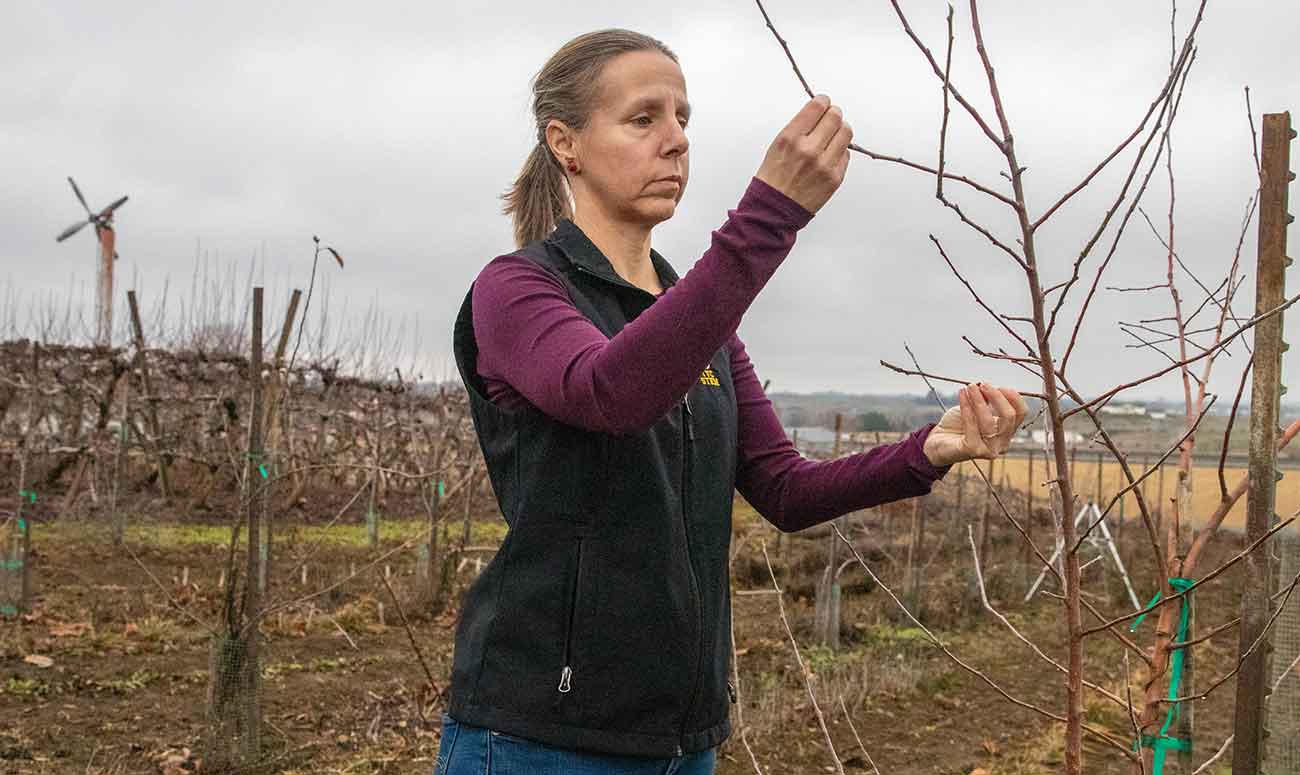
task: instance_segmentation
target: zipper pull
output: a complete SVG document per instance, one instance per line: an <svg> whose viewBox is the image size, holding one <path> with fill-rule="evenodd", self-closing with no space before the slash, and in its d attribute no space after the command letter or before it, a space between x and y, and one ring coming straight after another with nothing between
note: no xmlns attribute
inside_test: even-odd
<svg viewBox="0 0 1300 775"><path fill-rule="evenodd" d="M567 665L563 667L560 682L557 690L562 693L566 693L570 691L572 670L570 666Z"/></svg>
<svg viewBox="0 0 1300 775"><path fill-rule="evenodd" d="M729 697L732 704L737 703L737 695L734 687L731 681L729 679L726 683Z"/></svg>

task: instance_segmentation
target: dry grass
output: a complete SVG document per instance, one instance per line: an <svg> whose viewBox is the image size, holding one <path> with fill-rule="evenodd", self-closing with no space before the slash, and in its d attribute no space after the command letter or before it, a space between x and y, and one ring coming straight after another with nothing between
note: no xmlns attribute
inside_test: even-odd
<svg viewBox="0 0 1300 775"><path fill-rule="evenodd" d="M1220 492L1217 467L1200 467L1193 470L1193 527L1199 527L1219 504ZM1168 506L1177 482L1176 464L1166 462L1162 492L1158 472L1151 475L1143 484L1143 496L1153 507L1158 501ZM1007 485L1023 492L1029 485L1029 461L1025 458L1002 458L994 466L994 479L1000 483L1005 473ZM1098 461L1094 452L1078 456L1074 479L1077 489L1083 497L1096 497ZM1280 481L1277 488L1277 512L1288 516L1300 508L1300 474L1290 473ZM1110 461L1101 465L1101 489L1104 506L1114 494L1126 484L1121 470L1117 463ZM958 464L944 479L950 483L958 472L964 473L967 480L967 495L976 494L982 497L984 486L969 463ZM1243 497L1225 519L1224 528L1239 531L1243 529L1246 504ZM1040 484L1047 478L1041 454L1034 461L1035 492L1041 505L1047 490ZM1229 490L1248 473L1245 468L1225 467L1225 477ZM1135 496L1131 493L1125 496L1123 510L1126 520L1138 517ZM1130 460L1135 476L1143 471L1139 460ZM1118 503L1112 513L1118 516L1121 507Z"/></svg>

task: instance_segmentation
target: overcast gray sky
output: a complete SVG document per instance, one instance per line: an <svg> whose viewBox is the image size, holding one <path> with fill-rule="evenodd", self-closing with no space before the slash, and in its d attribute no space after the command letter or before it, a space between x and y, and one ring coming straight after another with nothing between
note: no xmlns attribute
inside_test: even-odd
<svg viewBox="0 0 1300 775"><path fill-rule="evenodd" d="M357 316L374 304L414 342L427 377L448 376L451 323L468 285L483 263L514 248L498 196L512 180L533 142L528 81L555 49L582 32L618 25L655 35L679 54L692 104L690 183L674 218L655 229L654 245L681 273L691 268L744 190L773 137L807 99L753 2L645 2L493 3L81 3L17 0L0 31L1 104L0 246L10 312L76 293L87 300L94 286L90 232L57 245L52 238L80 212L63 177L73 175L96 207L129 193L119 217L119 288L138 286L147 302L169 281L178 299L188 292L198 254L216 270L235 260L242 276L254 255L274 299L306 281L314 232L340 249L348 266L328 266L332 311ZM1035 389L1029 374L971 356L961 334L988 348L1010 344L943 264L926 235L934 233L988 301L1013 314L1028 314L1024 274L935 200L933 178L854 154L844 186L801 234L791 254L748 312L740 328L759 373L777 391L922 392L920 382L884 370L878 360L906 361L906 340L929 371ZM1122 0L1030 3L988 0L979 7L1035 211L1040 213L1132 129L1160 87L1169 58L1169 5ZM1226 273L1254 176L1241 86L1250 84L1256 114L1300 107L1300 7L1290 1L1210 2L1174 138L1179 254L1212 286ZM860 145L934 164L940 116L940 88L884 1L811 3L771 0L765 4L814 88L840 103ZM1161 357L1127 348L1115 321L1169 315L1169 295L1101 293L1071 369L1075 383L1090 393L1145 372ZM1127 168L1125 164L1096 182L1040 233L1039 254L1047 286L1061 280ZM964 113L954 108L948 150L949 167L1006 191L997 156ZM1163 279L1164 254L1140 218L1130 228L1104 285L1150 285ZM954 82L992 117L964 3L958 4ZM945 3L904 1L917 32L937 51L943 50ZM1011 216L952 183L948 190L1008 241L1015 238ZM1230 396L1245 360L1236 347L1211 387ZM1145 202L1159 224L1168 208L1167 182L1158 173ZM1166 380L1136 396L1177 395L1179 384ZM1193 308L1204 296L1184 277L1180 290ZM1242 256L1253 274L1255 229L1252 224ZM1254 285L1246 285L1236 308L1249 316ZM1177 19L1180 34L1195 8L1184 0ZM1295 343L1300 313L1293 313L1286 328Z"/></svg>

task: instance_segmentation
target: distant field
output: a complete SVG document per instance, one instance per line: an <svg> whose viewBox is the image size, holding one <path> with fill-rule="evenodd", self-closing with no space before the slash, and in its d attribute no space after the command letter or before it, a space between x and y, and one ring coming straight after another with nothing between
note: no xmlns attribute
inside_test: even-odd
<svg viewBox="0 0 1300 775"><path fill-rule="evenodd" d="M1192 525L1199 527L1213 513L1220 499L1220 488L1216 466L1204 466L1193 469L1193 506ZM1176 461L1172 459L1165 464L1162 493L1159 473L1154 473L1142 484L1144 497L1153 508L1158 496L1167 514L1176 483ZM1285 520L1300 508L1300 471L1284 471L1284 477L1277 485L1277 511ZM1024 491L1028 484L1029 462L1026 458L1007 457L994 463L994 479L1000 483L1004 475L1009 486ZM1082 497L1096 497L1099 467L1094 456L1091 460L1077 459L1074 479ZM1112 461L1101 465L1102 508L1125 483L1120 467ZM1246 499L1243 495L1225 521L1225 529L1243 530L1246 510ZM1037 456L1034 461L1034 475L1037 497L1046 497L1046 489L1040 485L1046 478L1042 456ZM1248 472L1241 467L1225 467L1225 476L1229 490ZM1138 514L1135 497L1131 492L1124 499L1123 512L1126 519L1134 519ZM970 479L977 476L969 462L955 467L946 478L950 482L960 469L967 477L967 487L971 487ZM1143 469L1139 462L1131 462L1134 474L1139 476ZM1111 514L1118 516L1121 507L1118 503ZM983 467L987 473L987 463Z"/></svg>

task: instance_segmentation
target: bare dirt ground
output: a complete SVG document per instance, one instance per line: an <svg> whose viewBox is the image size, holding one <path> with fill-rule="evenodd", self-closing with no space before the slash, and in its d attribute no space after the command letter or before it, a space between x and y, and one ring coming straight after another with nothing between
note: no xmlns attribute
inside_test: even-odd
<svg viewBox="0 0 1300 775"><path fill-rule="evenodd" d="M143 523L133 527L128 543L140 561L112 547L103 528L91 522L38 523L35 535L35 611L0 625L0 773L181 773L201 770L210 637L221 603L216 582L229 532L204 525ZM837 702L842 696L864 744L882 773L1050 773L1061 769L1061 726L1014 706L929 644L857 567L844 571L843 645L837 653L811 645L813 571L825 554L826 539L790 535L778 550L777 532L738 500L734 535L749 537L736 561L732 583L736 590L772 589L758 541L765 541L785 590L784 601L845 772L872 772ZM408 610L416 639L436 682L431 689L379 577L383 564L343 586L269 618L263 629L264 740L270 755L260 773L432 773L451 658L455 606L434 617ZM764 773L822 773L835 771L771 594L736 595L734 607L746 736ZM1063 679L979 607L966 538L966 519L932 500L931 529L951 539L928 558L921 600L923 620L957 653L1018 698L1055 710L1063 707ZM1022 604L1025 576L1019 549L998 533L987 569L994 602L1049 654L1063 660L1060 606L1048 596ZM363 527L350 525L353 535L317 545L305 587L298 573L273 574L272 597L302 597L379 555L362 542ZM900 583L907 529L875 509L852 517L872 532L854 534L885 583ZM1196 708L1196 762L1217 749L1230 730L1233 684L1230 680ZM1123 696L1126 670L1115 642L1100 636L1087 644L1091 679ZM1201 630L1235 617L1238 576L1233 571L1197 598ZM1236 632L1197 652L1197 685L1202 687L1235 665ZM1085 708L1089 722L1131 741L1128 718L1120 707L1092 693ZM755 772L738 731L720 749L718 775ZM1088 741L1086 772L1109 773L1127 769L1117 752ZM1121 614L1127 606L1114 579L1092 586L1099 608ZM414 576L414 552L403 552L387 563L399 594ZM499 540L505 523L486 513L475 524L474 542ZM1149 573L1134 551L1127 553L1144 603L1153 591ZM1238 549L1235 538L1220 545L1204 567L1213 567ZM300 535L282 545L285 559L310 540ZM457 593L473 578L472 563L456 575ZM384 533L384 551L402 540L399 530ZM1153 623L1149 621L1133 637L1148 644ZM1143 675L1133 660L1132 684L1138 688Z"/></svg>

